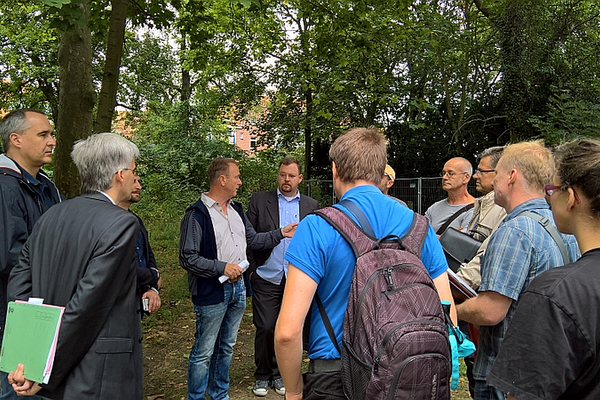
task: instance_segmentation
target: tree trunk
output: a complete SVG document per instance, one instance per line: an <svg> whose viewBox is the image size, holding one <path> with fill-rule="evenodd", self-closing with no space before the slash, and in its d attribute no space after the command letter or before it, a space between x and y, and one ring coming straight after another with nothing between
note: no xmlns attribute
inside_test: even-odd
<svg viewBox="0 0 600 400"><path fill-rule="evenodd" d="M59 114L56 127L57 145L54 158L55 166L54 180L62 194L69 198L74 197L80 193L80 182L78 170L73 163L70 155L74 142L91 134L92 128L92 115L95 102L95 94L92 84L92 66L91 35L90 30L87 26L83 28L75 28L69 32L63 33L60 40L59 53L60 80L59 87ZM89 0L80 5L87 20L89 16Z"/></svg>
<svg viewBox="0 0 600 400"><path fill-rule="evenodd" d="M114 111L116 105L119 71L123 49L124 37L127 13L129 0L111 0L112 7L107 42L106 58L102 83L101 87L95 128L94 132L110 132L112 127L112 123Z"/></svg>
<svg viewBox="0 0 600 400"><path fill-rule="evenodd" d="M311 169L312 138L312 113L313 109L312 94L310 88L307 88L305 94L306 108L305 123L304 127L305 137L305 158L304 162L305 166L304 176L304 180L308 181L311 177L310 171Z"/></svg>

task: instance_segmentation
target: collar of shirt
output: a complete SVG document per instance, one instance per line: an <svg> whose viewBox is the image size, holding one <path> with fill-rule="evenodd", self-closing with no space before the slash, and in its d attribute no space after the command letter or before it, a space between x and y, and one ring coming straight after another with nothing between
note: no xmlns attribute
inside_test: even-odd
<svg viewBox="0 0 600 400"><path fill-rule="evenodd" d="M543 196L538 198L531 199L522 203L517 206L505 217L505 221L511 220L523 212L526 211L538 209L550 209L550 207Z"/></svg>
<svg viewBox="0 0 600 400"><path fill-rule="evenodd" d="M289 202L295 199L300 199L300 194L299 190L297 190L296 195L292 197L291 198L286 196L282 193L281 192L279 188L276 189L278 197L278 198L282 198Z"/></svg>
<svg viewBox="0 0 600 400"><path fill-rule="evenodd" d="M222 212L221 204L216 201L208 196L206 192L201 194L201 199L204 204L208 209L212 208L216 208ZM228 208L232 208L231 206L232 200L230 199L226 201L226 207Z"/></svg>
<svg viewBox="0 0 600 400"><path fill-rule="evenodd" d="M30 173L23 169L22 171L24 177L28 182L37 187L39 184L42 187L46 186L44 182L33 177Z"/></svg>
<svg viewBox="0 0 600 400"><path fill-rule="evenodd" d="M115 201L106 193L102 191L99 191L97 192L102 194L109 199L110 202L114 205L116 205Z"/></svg>

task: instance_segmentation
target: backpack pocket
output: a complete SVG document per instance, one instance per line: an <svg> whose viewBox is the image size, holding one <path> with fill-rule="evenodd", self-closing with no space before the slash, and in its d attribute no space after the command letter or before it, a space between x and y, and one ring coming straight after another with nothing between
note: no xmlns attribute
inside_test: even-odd
<svg viewBox="0 0 600 400"><path fill-rule="evenodd" d="M366 391L366 397L370 399L444 399L449 398L448 384L450 375L450 363L449 359L446 329L444 325L435 321L418 320L412 322L400 324L388 330L374 360L371 380Z"/></svg>

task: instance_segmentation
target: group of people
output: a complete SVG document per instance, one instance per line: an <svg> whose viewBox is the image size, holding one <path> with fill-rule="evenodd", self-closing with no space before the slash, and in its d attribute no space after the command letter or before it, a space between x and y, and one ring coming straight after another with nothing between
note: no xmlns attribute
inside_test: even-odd
<svg viewBox="0 0 600 400"><path fill-rule="evenodd" d="M474 399L507 399L600 398L600 363L596 356L600 336L594 312L599 301L600 277L594 271L600 240L600 140L582 139L562 145L552 153L539 142L526 142L488 149L479 154L477 171L463 158L452 158L443 166L442 185L449 197L431 206L425 214L430 223L420 257L441 299L449 303L452 322L463 321L479 328L478 353L468 372ZM141 183L136 172L137 146L114 133L98 133L76 143L71 154L80 174L83 196L65 201L41 167L50 162L55 143L51 125L41 111L17 109L0 121L0 133L6 154L0 155L0 213L3 229L0 235L0 323L3 328L7 301L40 297L47 303L65 307L52 374L47 385L26 380L22 364L9 374L2 373L0 400L17 394L60 399L142 399L143 381L140 313L156 311L160 306L161 279L142 221L127 209L140 198ZM303 168L297 159L285 158L279 164L276 190L254 193L246 211L234 199L242 182L236 160L216 157L207 169L210 189L185 211L180 230L179 263L186 272L196 319L195 338L188 361L188 399L228 399L230 365L248 294L252 294L253 322L256 327L254 396L265 397L270 388L287 399L344 399L340 368L344 316L356 258L349 242L324 219L310 213L320 207L315 200L299 192ZM334 191L339 200L353 203L364 214L376 237L403 236L411 229L414 213L403 202L388 195L396 175L387 163L386 139L377 129L353 128L338 136L330 148ZM476 257L460 267L458 274L478 292L478 296L455 305L448 276L448 264L438 237L449 227L470 233L483 241ZM465 188L472 176L482 197L473 198ZM333 333L328 332L314 299L317 294ZM302 373L303 349L309 354L308 372ZM352 211L338 203L337 207L360 225Z"/></svg>

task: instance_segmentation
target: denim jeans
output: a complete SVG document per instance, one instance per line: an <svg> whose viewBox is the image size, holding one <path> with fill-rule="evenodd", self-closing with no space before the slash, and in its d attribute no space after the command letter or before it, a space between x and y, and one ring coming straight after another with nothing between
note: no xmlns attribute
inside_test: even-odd
<svg viewBox="0 0 600 400"><path fill-rule="evenodd" d="M505 400L506 396L499 390L487 384L487 381L475 379L474 390L474 400Z"/></svg>
<svg viewBox="0 0 600 400"><path fill-rule="evenodd" d="M29 396L24 397L22 396L17 396L12 387L8 382L8 373L0 372L0 400L15 400L19 399L20 400L26 399L37 400L44 400L47 399L39 395Z"/></svg>
<svg viewBox="0 0 600 400"><path fill-rule="evenodd" d="M227 282L223 284L224 292L224 301L218 304L205 306L194 305L196 316L196 326L195 341L190 354L188 368L188 400L205 400L205 390L212 400L224 400L229 399L228 393L229 385L229 369L233 353L233 347L236 341L238 331L244 312L246 304L246 299L244 283L241 279L234 283Z"/></svg>

